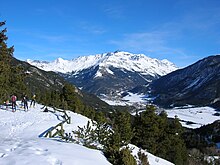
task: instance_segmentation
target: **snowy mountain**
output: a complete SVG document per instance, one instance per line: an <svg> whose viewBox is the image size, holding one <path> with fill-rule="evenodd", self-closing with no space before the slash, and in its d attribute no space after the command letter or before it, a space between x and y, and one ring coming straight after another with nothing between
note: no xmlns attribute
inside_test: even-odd
<svg viewBox="0 0 220 165"><path fill-rule="evenodd" d="M5 165L9 165L15 164L20 165L49 165L47 164L56 165L89 165L93 164L100 165L111 165L104 156L102 152L98 150L90 149L78 144L63 141L60 139L55 137L53 138L46 138L42 136L51 128L59 123L64 119L61 116L64 114L58 112L54 113L48 112L43 112L41 108L43 105L37 104L35 108L29 108L29 112L25 112L20 106L14 114L9 107L7 110L3 105L0 109L0 127L1 131L0 136L0 164ZM90 119L84 116L69 111L67 112L71 119L71 124L64 124L65 131L70 132L78 129L78 126L82 127L85 126ZM150 165L172 165L174 164L155 156L143 150L148 157ZM139 149L135 146L132 145L134 156ZM52 108L48 107L49 110L53 110Z"/></svg>
<svg viewBox="0 0 220 165"><path fill-rule="evenodd" d="M220 54L215 56L210 56L199 61L183 69L180 69L162 77L160 79L156 80L149 86L152 90L152 95L156 96L155 103L165 106L176 105L184 105L188 104L197 105L207 105L214 104L219 107L220 99Z"/></svg>
<svg viewBox="0 0 220 165"><path fill-rule="evenodd" d="M61 73L65 79L86 91L99 95L116 95L122 92L133 88L137 85L142 85L150 82L177 69L175 65L167 60L163 60L153 59L142 54L134 54L126 52L116 51L116 52L93 55L80 57L72 60L66 60L59 58L52 62L44 62L27 60L30 64L47 71L53 71Z"/></svg>
<svg viewBox="0 0 220 165"><path fill-rule="evenodd" d="M97 72L96 76L100 77L102 76L101 71L101 69L105 69L108 73L113 74L111 70L107 70L110 66L116 68L124 69L128 71L139 72L145 74L149 74L153 76L159 75L161 76L171 72L177 69L177 67L172 63L165 59L160 61L161 60L153 59L142 54L134 54L126 52L121 52L117 51L113 53L108 53L86 56L81 57L71 60L65 60L61 58L59 58L52 62L41 61L35 60L33 61L29 59L28 58L27 62L42 69L46 71L51 71L63 73L75 72L76 73L89 68L94 67L94 68L98 66L100 67L100 72Z"/></svg>

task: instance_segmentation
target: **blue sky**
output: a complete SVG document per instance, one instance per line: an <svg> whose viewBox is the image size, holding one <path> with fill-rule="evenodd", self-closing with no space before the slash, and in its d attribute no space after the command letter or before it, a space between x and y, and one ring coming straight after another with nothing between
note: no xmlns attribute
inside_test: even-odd
<svg viewBox="0 0 220 165"><path fill-rule="evenodd" d="M6 20L7 33L9 46L14 45L15 49L14 56L20 60L33 59L51 61L59 57L66 59L72 59L79 56L111 52L118 50L127 51L133 53L143 53L149 57L161 59L167 59L175 63L177 66L182 67L192 64L198 60L210 55L219 54L220 50L220 0L82 0L78 1L74 0L8 0L1 3L0 17L1 21Z"/></svg>

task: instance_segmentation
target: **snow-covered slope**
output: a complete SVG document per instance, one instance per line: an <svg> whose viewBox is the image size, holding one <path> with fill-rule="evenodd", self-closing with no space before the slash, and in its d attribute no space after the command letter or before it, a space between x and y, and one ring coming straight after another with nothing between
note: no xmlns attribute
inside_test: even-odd
<svg viewBox="0 0 220 165"><path fill-rule="evenodd" d="M65 60L61 58L59 58L52 62L46 62L27 60L27 62L44 70L48 71L52 71L64 73L71 72L76 72L93 67L100 66L100 68L105 68L107 72L111 73L112 72L106 69L110 66L123 69L130 71L134 71L141 72L145 74L149 74L153 75L157 74L162 76L173 71L177 69L177 67L172 63L167 60L162 60L162 61L148 57L143 54L134 54L126 52L120 52L119 51L112 53L108 53L93 55L80 57L72 60ZM97 76L101 76L101 74L97 74Z"/></svg>
<svg viewBox="0 0 220 165"><path fill-rule="evenodd" d="M36 108L32 108L26 113L23 109L19 109L14 113L10 110L5 110L4 107L0 109L0 151L0 164L17 165L62 165L60 164L67 165L91 165L89 164L109 165L109 163L101 152L101 151L89 149L85 147L76 144L70 143L66 143L56 140L41 137L43 133L51 127L57 125L60 121L61 117L57 114L42 112L41 106L38 104ZM89 119L81 115L71 113L71 117L73 122L72 129L76 129L78 125L81 126L85 125Z"/></svg>
<svg viewBox="0 0 220 165"><path fill-rule="evenodd" d="M111 165L106 159L101 151L87 148L83 146L77 144L65 142L55 138L51 139L43 137L43 136L48 129L56 125L61 122L62 118L61 115L63 114L55 113L45 112L41 109L42 105L37 104L35 108L29 108L29 112L25 112L22 108L18 108L17 111L13 113L10 108L7 111L4 106L0 108L0 152L0 164L3 165L71 165L89 165L93 164L98 165ZM90 119L78 114L69 111L68 114L71 118L71 124L64 124L65 131L70 132L74 130L78 129L78 126L82 127L87 124ZM147 152L150 164L151 165L165 165L162 163L172 164ZM53 110L50 107L49 110Z"/></svg>
<svg viewBox="0 0 220 165"><path fill-rule="evenodd" d="M167 165L174 165L174 164L168 161L161 158L157 157L146 151L137 147L137 146L130 144L129 143L129 148L132 152L132 155L136 158L137 162L141 164L141 162L137 159L138 157L138 152L145 153L143 154L147 155L148 160L150 164L151 165L160 165L158 164Z"/></svg>

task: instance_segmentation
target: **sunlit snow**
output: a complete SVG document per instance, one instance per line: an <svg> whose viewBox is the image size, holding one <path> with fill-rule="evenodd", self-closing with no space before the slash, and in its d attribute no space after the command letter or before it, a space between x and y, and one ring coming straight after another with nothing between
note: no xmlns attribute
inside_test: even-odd
<svg viewBox="0 0 220 165"><path fill-rule="evenodd" d="M153 76L158 75L165 75L177 69L177 67L172 63L167 60L161 60L155 59L148 57L143 54L134 54L127 52L115 52L113 53L108 53L93 55L79 57L75 59L71 60L65 60L61 58L59 58L51 62L43 62L37 61L27 60L27 62L41 69L48 71L52 71L64 73L73 72L79 72L79 71L93 67L100 66L100 68L105 68L108 73L113 74L112 70L107 69L111 66L117 68L124 69L130 71L134 71L139 72L145 74L149 74ZM96 75L100 77L100 74Z"/></svg>
<svg viewBox="0 0 220 165"><path fill-rule="evenodd" d="M71 143L62 142L56 139L51 139L42 137L43 133L51 127L57 125L60 121L61 117L57 114L55 114L48 112L42 112L41 105L37 105L37 108L31 108L27 113L23 109L19 109L14 113L10 110L0 109L0 131L0 164L15 165L59 165L63 164L70 165L86 165L95 164L106 165L110 164L106 159L101 151L89 149L83 146ZM72 122L72 124L68 125L68 129L77 129L77 125L82 126L86 124L89 119L83 116L74 113L70 113Z"/></svg>
<svg viewBox="0 0 220 165"><path fill-rule="evenodd" d="M61 116L62 114L58 112L54 113L48 112L43 112L42 105L37 104L35 108L29 108L29 111L25 112L23 108L19 107L16 112L12 112L10 107L8 110L3 105L0 109L0 131L0 164L5 165L89 165L93 164L98 165L111 165L104 156L101 151L87 148L78 144L63 141L59 139L55 138L45 138L44 136L47 130L61 122L63 119ZM78 129L78 126L82 127L87 124L90 119L79 114L68 111L67 113L71 118L71 124L64 124L64 128L66 132L70 132L74 130ZM166 160L161 159L151 154L146 152L149 159L150 165L165 165ZM53 111L53 108L48 107L49 110ZM134 153L137 149L135 147Z"/></svg>

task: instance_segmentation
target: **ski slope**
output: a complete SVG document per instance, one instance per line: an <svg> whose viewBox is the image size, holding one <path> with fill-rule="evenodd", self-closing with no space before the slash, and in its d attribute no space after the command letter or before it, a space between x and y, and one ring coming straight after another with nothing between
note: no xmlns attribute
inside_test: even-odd
<svg viewBox="0 0 220 165"><path fill-rule="evenodd" d="M93 164L98 165L111 165L104 156L101 151L87 148L78 144L71 143L62 141L56 138L46 138L43 136L47 130L61 122L64 119L60 116L64 114L58 112L54 113L49 112L45 112L41 109L42 105L37 104L35 108L29 108L29 111L25 112L22 108L18 108L16 112L12 112L10 108L6 111L5 107L0 107L0 165L89 165ZM68 111L68 114L71 118L71 124L64 124L64 128L66 132L71 132L72 130L76 130L78 126L82 127L87 124L90 119L81 115ZM165 165L164 162L166 162L166 165L171 165L173 164L163 159L161 159L151 154L146 152L150 163L150 165ZM52 108L47 108L52 111Z"/></svg>

